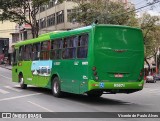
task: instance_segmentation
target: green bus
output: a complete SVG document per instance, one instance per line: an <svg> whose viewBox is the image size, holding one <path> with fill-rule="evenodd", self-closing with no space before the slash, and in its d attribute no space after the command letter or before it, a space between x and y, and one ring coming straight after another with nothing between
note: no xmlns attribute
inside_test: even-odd
<svg viewBox="0 0 160 121"><path fill-rule="evenodd" d="M93 25L72 30L68 31L53 32L41 35L37 38L20 42L15 44L14 48L13 59L12 78L14 82L18 82L23 89L27 87L27 85L34 85L38 87L48 88L52 90L54 96L58 97L62 96L63 92L73 93L78 94L86 94L92 97L99 97L103 94L112 93L110 94L121 93L132 93L143 89L144 82L143 78L144 58L144 48L142 31L139 29L126 26L111 25L97 24L93 24Z"/></svg>

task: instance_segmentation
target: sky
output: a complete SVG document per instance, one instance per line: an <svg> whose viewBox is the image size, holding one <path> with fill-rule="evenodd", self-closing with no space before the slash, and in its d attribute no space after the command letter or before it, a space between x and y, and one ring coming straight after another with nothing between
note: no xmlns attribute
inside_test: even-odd
<svg viewBox="0 0 160 121"><path fill-rule="evenodd" d="M152 15L160 16L160 4L160 0L156 0L159 1L159 3L154 4L154 6L150 6L143 8L139 10L138 9L138 14L140 14L146 12L147 12ZM154 0L128 0L128 1L133 3L134 4L135 4L136 9L144 6L147 5L147 1L149 2L153 2Z"/></svg>

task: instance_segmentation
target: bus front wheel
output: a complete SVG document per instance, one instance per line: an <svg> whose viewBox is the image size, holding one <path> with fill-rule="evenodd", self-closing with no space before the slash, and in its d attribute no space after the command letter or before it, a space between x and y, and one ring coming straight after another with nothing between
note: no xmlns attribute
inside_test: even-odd
<svg viewBox="0 0 160 121"><path fill-rule="evenodd" d="M27 84L24 84L24 81L23 76L20 75L19 77L19 81L21 89L26 89L27 88Z"/></svg>
<svg viewBox="0 0 160 121"><path fill-rule="evenodd" d="M61 97L62 95L60 84L59 78L57 77L55 77L52 82L52 92L55 97Z"/></svg>

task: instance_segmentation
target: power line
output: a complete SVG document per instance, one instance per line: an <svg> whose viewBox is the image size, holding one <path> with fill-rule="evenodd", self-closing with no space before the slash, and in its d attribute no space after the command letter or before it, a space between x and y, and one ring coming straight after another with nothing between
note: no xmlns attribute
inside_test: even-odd
<svg viewBox="0 0 160 121"><path fill-rule="evenodd" d="M157 1L152 3L150 3L144 6L138 8L133 11L136 11L140 9L153 5L160 2L160 0Z"/></svg>
<svg viewBox="0 0 160 121"><path fill-rule="evenodd" d="M134 4L137 5L138 5L145 2L143 1L139 2Z"/></svg>
<svg viewBox="0 0 160 121"><path fill-rule="evenodd" d="M159 0L157 1L156 1L152 3L150 3L144 6L137 8L137 9L126 12L123 13L118 15L113 16L110 18L115 17L125 14L133 12L147 7L155 4L160 2L160 0Z"/></svg>

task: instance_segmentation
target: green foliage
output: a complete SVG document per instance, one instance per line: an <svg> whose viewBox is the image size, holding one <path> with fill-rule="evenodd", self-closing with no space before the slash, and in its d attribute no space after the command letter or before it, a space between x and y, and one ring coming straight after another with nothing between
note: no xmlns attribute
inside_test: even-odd
<svg viewBox="0 0 160 121"><path fill-rule="evenodd" d="M157 53L157 48L159 47L160 43L160 36L159 38L160 30L160 26L157 25L157 22L160 20L158 16L151 16L150 14L144 13L142 17L140 19L140 26L143 32L144 38L145 51L145 55L146 59L147 57L155 55L156 51Z"/></svg>
<svg viewBox="0 0 160 121"><path fill-rule="evenodd" d="M0 9L4 10L3 11L3 12L0 17L1 22L2 21L6 20L10 20L10 21L18 23L20 25L25 24L29 24L31 26L32 34L33 38L38 36L38 32L39 30L36 18L36 14L38 13L39 9L40 6L44 4L49 2L49 0L1 0L0 3Z"/></svg>
<svg viewBox="0 0 160 121"><path fill-rule="evenodd" d="M121 2L115 2L100 0L94 0L94 2L88 2L78 1L80 2L75 1L78 3L78 6L74 8L77 11L70 15L70 19L74 20L79 23L86 25L90 25L91 24L96 20L100 21L99 22L99 23L106 24L113 24L124 25L137 26L138 24L137 20L135 17L135 15L134 8L126 7L126 4L124 4Z"/></svg>
<svg viewBox="0 0 160 121"><path fill-rule="evenodd" d="M139 19L140 23L140 26L143 32L144 38L145 54L145 60L148 65L150 71L150 66L147 59L152 58L150 57L154 57L157 61L156 63L158 68L159 68L160 62L160 58L158 55L157 57L157 52L159 48L160 42L160 25L158 23L160 19L160 17L156 16L151 16L150 14L144 13L142 17Z"/></svg>

